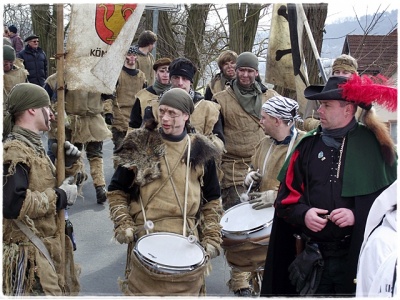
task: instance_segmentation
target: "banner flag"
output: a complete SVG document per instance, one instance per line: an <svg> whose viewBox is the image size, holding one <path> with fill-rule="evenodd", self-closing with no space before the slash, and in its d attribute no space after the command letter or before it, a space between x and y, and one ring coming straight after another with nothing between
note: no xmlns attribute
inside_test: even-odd
<svg viewBox="0 0 400 300"><path fill-rule="evenodd" d="M290 89L295 90L295 85L293 73L293 65L291 53L291 47L289 31L289 26L287 18L287 5L284 3L277 3L273 5L271 21L270 32L268 44L267 57L266 82Z"/></svg>
<svg viewBox="0 0 400 300"><path fill-rule="evenodd" d="M300 106L299 111L303 115L307 101L304 96L304 88L309 85L307 71L302 50L302 40L304 25L303 19L298 16L299 9L303 9L301 4L292 4L278 3L273 6L271 25L268 48L266 81L292 90L296 90L296 99Z"/></svg>
<svg viewBox="0 0 400 300"><path fill-rule="evenodd" d="M69 90L73 90L78 89L109 94L113 92L122 68L127 51L134 37L141 17L146 4L94 4L73 4L71 11L71 19L70 30L67 38L65 66L65 76L66 84Z"/></svg>

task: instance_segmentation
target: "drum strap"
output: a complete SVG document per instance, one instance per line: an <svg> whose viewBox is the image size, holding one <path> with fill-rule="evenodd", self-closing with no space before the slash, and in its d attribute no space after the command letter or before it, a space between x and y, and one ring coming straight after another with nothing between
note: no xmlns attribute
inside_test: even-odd
<svg viewBox="0 0 400 300"><path fill-rule="evenodd" d="M186 236L187 219L187 207L189 183L190 160L191 146L191 139L189 135L187 135L187 141L188 139L187 145L188 149L187 154L187 164L186 168L185 189L184 199L183 218L183 236L187 237ZM168 178L161 184L159 189L154 193L150 199L149 197L148 204L155 197L168 180L171 180L171 183L176 191L175 186L173 180L172 175L176 169L180 161L178 160L172 171L170 170L168 162L167 157L165 157L166 165L168 172ZM147 221L145 211L145 207L144 207L142 198L139 195L139 199L143 216L144 222L145 224ZM176 195L179 207L180 205L178 195ZM146 228L146 233L149 234L148 230ZM182 154L183 155L184 151ZM181 209L182 211L182 206Z"/></svg>
<svg viewBox="0 0 400 300"><path fill-rule="evenodd" d="M188 145L187 164L186 171L185 190L184 208L183 221L183 236L187 237L186 236L186 232L187 220L186 221L187 211L188 192L189 178L190 161L191 145L191 140L189 136L190 135L187 135L188 139Z"/></svg>
<svg viewBox="0 0 400 300"><path fill-rule="evenodd" d="M144 207L143 204L142 198L139 194L139 199L141 207L142 212L143 214L144 224L148 223L147 222L147 220ZM149 234L149 231L146 227L145 231L146 229L146 234Z"/></svg>
<svg viewBox="0 0 400 300"><path fill-rule="evenodd" d="M54 263L48 250L41 239L37 236L34 233L31 229L22 222L19 220L13 219L15 223L19 228L29 239L43 255L48 261L54 271L56 271L54 264Z"/></svg>

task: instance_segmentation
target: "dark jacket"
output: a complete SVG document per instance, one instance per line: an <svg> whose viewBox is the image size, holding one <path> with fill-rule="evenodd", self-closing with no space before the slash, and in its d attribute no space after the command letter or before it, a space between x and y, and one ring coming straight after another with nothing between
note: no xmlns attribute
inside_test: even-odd
<svg viewBox="0 0 400 300"><path fill-rule="evenodd" d="M47 67L47 58L45 52L39 47L35 50L27 44L24 49L17 54L17 57L23 59L24 66L29 73L28 77L28 81L33 84L36 84L42 87L44 86L45 81L48 76Z"/></svg>
<svg viewBox="0 0 400 300"><path fill-rule="evenodd" d="M332 187L326 175L326 167L319 166L319 175L315 176L317 163L329 162L331 154L321 157L317 154L320 149L321 130L320 126L306 135L296 147L291 156L286 162L278 178L281 184L275 203L275 213L264 271L261 292L261 296L286 296L296 294L294 287L290 284L288 267L295 257L295 239L292 234L304 233L304 215L309 208L318 201L319 207L330 210L323 196L335 193L335 189L327 193L321 191L322 186L314 183L325 179L325 189ZM362 243L366 221L371 206L380 193L397 178L397 162L390 166L384 162L377 139L365 126L358 124L345 135L347 141L343 150L342 167L337 181L341 181L339 194L335 197L336 201L346 201L351 204L349 208L353 211L355 222L351 229L351 239L346 260L348 267L346 274L346 289L349 295L354 295L355 289L354 279L356 274L359 251ZM314 240L325 241L329 237L325 229L313 235ZM340 234L343 229L330 230L330 234ZM288 188L292 188L292 194L288 193ZM359 149L369 149L363 152Z"/></svg>

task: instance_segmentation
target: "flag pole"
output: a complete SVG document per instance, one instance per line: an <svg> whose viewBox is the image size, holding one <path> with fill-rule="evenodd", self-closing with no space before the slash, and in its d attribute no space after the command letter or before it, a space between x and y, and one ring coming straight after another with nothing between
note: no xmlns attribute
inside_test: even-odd
<svg viewBox="0 0 400 300"><path fill-rule="evenodd" d="M312 49L318 65L321 76L325 84L327 81L327 77L324 70L321 58L320 57L313 37L308 21L303 8L303 6L300 2L300 4L296 4L298 10L299 10L301 18L302 18L302 23L304 24Z"/></svg>
<svg viewBox="0 0 400 300"><path fill-rule="evenodd" d="M56 56L57 66L56 64L57 72L57 138L57 183L59 187L62 183L65 176L65 168L64 145L65 140L64 99L64 24L63 3L59 4L56 4L57 12L57 52ZM63 209L58 212L59 225L59 233L61 241L61 261L60 270L62 282L59 283L63 286L65 285L65 277L66 273L65 266L65 210Z"/></svg>

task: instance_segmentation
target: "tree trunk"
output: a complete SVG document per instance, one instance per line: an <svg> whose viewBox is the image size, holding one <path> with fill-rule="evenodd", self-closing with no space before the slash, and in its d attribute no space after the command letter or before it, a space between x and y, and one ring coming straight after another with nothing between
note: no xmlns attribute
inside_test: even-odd
<svg viewBox="0 0 400 300"><path fill-rule="evenodd" d="M46 4L40 4L38 5L30 5L32 20L33 33L40 37L40 43L39 47L43 49L46 54L48 62L48 75L53 74L56 70L56 63L54 59L49 59L56 54L57 48L56 49L57 44L56 40L57 34L57 17L56 10L52 5Z"/></svg>
<svg viewBox="0 0 400 300"><path fill-rule="evenodd" d="M320 3L318 4L303 4L303 7L308 20L313 37L319 54L321 53L323 38L325 22L326 21L328 4L326 3ZM324 83L322 78L319 74L319 70L317 62L312 50L311 45L307 36L304 32L303 39L304 54L308 72L309 82L311 85L316 84L322 84Z"/></svg>
<svg viewBox="0 0 400 300"><path fill-rule="evenodd" d="M174 34L172 25L170 19L170 15L165 11L159 11L158 31L157 52L157 57L161 58L163 57L167 57L172 59L179 56L177 45Z"/></svg>
<svg viewBox="0 0 400 300"><path fill-rule="evenodd" d="M185 57L193 62L193 64L199 68L200 64L200 49L202 48L206 22L208 14L210 10L210 4L191 4L188 13L184 51L184 57ZM193 83L194 88L196 88L198 81L201 76L201 71L199 70L196 74L194 78Z"/></svg>
<svg viewBox="0 0 400 300"><path fill-rule="evenodd" d="M229 48L239 54L245 51L251 52L253 47L254 42L260 15L260 11L262 6L261 4L253 4L235 3L227 4L227 9L229 28L229 36L230 40L229 44Z"/></svg>

